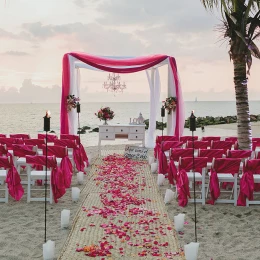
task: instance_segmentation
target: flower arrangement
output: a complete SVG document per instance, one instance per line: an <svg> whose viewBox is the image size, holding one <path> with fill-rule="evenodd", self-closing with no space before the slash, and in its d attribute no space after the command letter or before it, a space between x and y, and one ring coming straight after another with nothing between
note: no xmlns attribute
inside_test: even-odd
<svg viewBox="0 0 260 260"><path fill-rule="evenodd" d="M109 108L111 107L103 107L105 108L100 108L100 110L96 113L95 114L100 120L104 120L106 122L108 120L112 120L114 117L115 116L114 112Z"/></svg>
<svg viewBox="0 0 260 260"><path fill-rule="evenodd" d="M168 111L168 115L169 113L170 115L172 110L175 111L177 103L177 98L175 97L169 97L164 101L163 101L165 109Z"/></svg>
<svg viewBox="0 0 260 260"><path fill-rule="evenodd" d="M68 95L67 98L67 110L70 111L71 111L73 107L75 109L77 106L77 102L78 102L81 100L73 95Z"/></svg>

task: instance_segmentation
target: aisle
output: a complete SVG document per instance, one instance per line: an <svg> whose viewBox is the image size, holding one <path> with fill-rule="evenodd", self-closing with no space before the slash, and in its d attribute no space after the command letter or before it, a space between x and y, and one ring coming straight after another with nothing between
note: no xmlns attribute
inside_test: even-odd
<svg viewBox="0 0 260 260"><path fill-rule="evenodd" d="M163 201L158 192L157 185L151 175L149 165L145 162L139 162L123 158L123 156L118 154L113 154L96 160L91 169L91 177L85 188L88 194L76 216L71 231L58 259L60 260L83 259L87 259L95 257L98 259L151 259L185 259L182 252L179 248L172 221L169 217L165 208Z"/></svg>

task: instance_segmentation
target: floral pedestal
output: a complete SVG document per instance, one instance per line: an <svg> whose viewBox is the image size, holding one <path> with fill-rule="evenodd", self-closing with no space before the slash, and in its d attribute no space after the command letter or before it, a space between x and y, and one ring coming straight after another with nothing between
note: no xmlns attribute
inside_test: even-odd
<svg viewBox="0 0 260 260"><path fill-rule="evenodd" d="M107 120L104 120L103 126L104 125L108 125Z"/></svg>

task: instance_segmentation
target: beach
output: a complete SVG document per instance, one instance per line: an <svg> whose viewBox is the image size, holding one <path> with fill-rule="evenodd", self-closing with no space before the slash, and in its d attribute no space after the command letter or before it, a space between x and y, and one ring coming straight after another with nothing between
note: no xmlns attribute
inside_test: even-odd
<svg viewBox="0 0 260 260"><path fill-rule="evenodd" d="M260 208L256 205L252 205L248 208L244 207L235 207L230 204L204 205L196 204L197 220L197 239L200 243L198 260L244 260L246 259L255 260L259 259L260 251L259 247L260 239L260 231L259 218ZM0 259L7 260L17 260L42 259L42 245L44 242L44 202L35 202L27 203L25 195L20 202L14 201L9 195L9 202L0 204L1 209L0 216L1 221L0 226L1 233L0 240ZM72 226L73 220L79 210L81 210L81 204L88 192L85 188L85 184L89 181L88 173L91 169L88 168L83 185L78 185L77 180L74 174L71 187L79 187L81 190L80 199L77 203L72 202L70 189L68 189L66 194L61 198L57 204L47 204L47 240L51 240L55 241L56 252L55 256L58 257L63 247ZM165 205L168 214L171 219L179 213L186 213L183 233L177 235L178 241L181 247L190 242L195 242L194 219L194 205L190 203L184 208L179 207L176 199L169 204ZM70 225L68 229L60 229L60 215L62 209L69 209L71 213ZM260 137L260 122L252 124L253 137ZM94 159L97 155L97 146L86 147L87 154ZM110 145L102 147L114 152L124 149L124 145ZM163 199L166 189L170 187L167 182L162 186L158 187L159 197ZM207 126L205 131L207 135L217 132L219 126ZM227 131L236 129L234 124L221 125L221 131ZM152 174L156 182L157 174ZM154 153L151 148L150 154Z"/></svg>

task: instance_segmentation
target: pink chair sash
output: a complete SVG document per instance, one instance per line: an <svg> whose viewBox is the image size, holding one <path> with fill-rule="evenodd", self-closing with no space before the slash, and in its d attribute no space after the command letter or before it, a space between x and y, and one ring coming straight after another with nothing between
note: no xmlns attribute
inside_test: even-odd
<svg viewBox="0 0 260 260"><path fill-rule="evenodd" d="M194 149L207 149L208 145L208 142L206 141L194 141ZM191 141L187 141L187 146L185 147L189 148L193 148L193 142Z"/></svg>
<svg viewBox="0 0 260 260"><path fill-rule="evenodd" d="M19 138L8 138L2 137L1 139L0 137L0 142L1 144L5 144L7 147L7 149L12 149L12 145L15 144L21 144L25 143L23 141L23 139Z"/></svg>
<svg viewBox="0 0 260 260"><path fill-rule="evenodd" d="M75 163L76 167L78 171L82 171L86 174L84 170L85 166L84 162L87 160L87 164L88 166L88 161L81 152L82 152L82 148L81 150L76 144L75 140L63 139L59 140L55 140L54 143L56 145L62 146L66 146L69 148L73 148L73 159Z"/></svg>
<svg viewBox="0 0 260 260"><path fill-rule="evenodd" d="M237 141L237 137L227 137L226 136L225 141L231 141L234 145Z"/></svg>
<svg viewBox="0 0 260 260"><path fill-rule="evenodd" d="M6 137L6 134L0 134L0 138L5 137Z"/></svg>
<svg viewBox="0 0 260 260"><path fill-rule="evenodd" d="M57 164L55 157L47 156L47 166L48 168L52 168L51 175L51 185L53 196L55 203L57 203L59 198L61 198L66 192L66 188L65 188L63 175ZM26 161L27 163L35 165L36 164L44 166L46 166L46 156L32 156L28 155L27 157L26 155Z"/></svg>
<svg viewBox="0 0 260 260"><path fill-rule="evenodd" d="M6 145L0 145L0 156L6 155L5 156L8 154L8 150L6 149Z"/></svg>
<svg viewBox="0 0 260 260"><path fill-rule="evenodd" d="M180 139L181 142L186 143L188 142L186 141L190 141L194 140L194 141L198 140L198 136L192 136L194 137L190 136L181 136Z"/></svg>
<svg viewBox="0 0 260 260"><path fill-rule="evenodd" d="M35 146L29 145L18 145L14 144L13 147L13 155L19 157L25 157L27 155L36 155L36 151L33 150L33 147Z"/></svg>
<svg viewBox="0 0 260 260"><path fill-rule="evenodd" d="M222 158L222 157L224 153L224 149L200 149L199 152L198 156L201 157L206 157L208 158L208 162L212 162L213 158Z"/></svg>
<svg viewBox="0 0 260 260"><path fill-rule="evenodd" d="M47 142L55 142L53 141L59 138L54 134L47 134ZM46 134L42 134L38 133L38 139L46 139Z"/></svg>
<svg viewBox="0 0 260 260"><path fill-rule="evenodd" d="M76 143L79 144L79 136L75 135L65 134L60 134L60 139L63 139L76 140Z"/></svg>
<svg viewBox="0 0 260 260"><path fill-rule="evenodd" d="M0 167L2 167L6 169L9 169L7 175L6 180L7 186L8 184L8 189L10 196L14 198L15 200L19 201L22 197L24 193L24 190L21 184L21 180L19 175L15 167L12 162L12 159L10 162L8 157L0 157Z"/></svg>
<svg viewBox="0 0 260 260"><path fill-rule="evenodd" d="M243 158L247 158L251 157L252 153L252 151L250 150L229 150L227 153L227 158L238 158L242 159Z"/></svg>
<svg viewBox="0 0 260 260"><path fill-rule="evenodd" d="M210 147L212 140L217 141L218 139L218 141L222 138L219 136L205 136L201 138L201 141L208 141L208 144Z"/></svg>
<svg viewBox="0 0 260 260"><path fill-rule="evenodd" d="M212 166L210 180L210 187L211 199L207 203L213 205L220 195L219 181L218 178L217 173L230 173L234 175L234 174L239 172L240 164L241 160L236 158L216 158L214 161L214 165Z"/></svg>
<svg viewBox="0 0 260 260"><path fill-rule="evenodd" d="M28 134L10 134L10 137L13 138L20 138L24 140L26 139L30 139L30 135Z"/></svg>
<svg viewBox="0 0 260 260"><path fill-rule="evenodd" d="M85 150L82 144L79 145L79 146L81 154L82 157L84 162L85 162L88 168L89 164L89 163L87 155Z"/></svg>
<svg viewBox="0 0 260 260"><path fill-rule="evenodd" d="M213 140L212 142L211 149L224 149L225 151L226 153L226 151L231 149L233 144L232 142L228 141L217 141Z"/></svg>
<svg viewBox="0 0 260 260"><path fill-rule="evenodd" d="M162 142L163 141L178 141L178 138L175 136L158 136L157 135L156 140L154 151L154 157L157 158L158 150L158 148Z"/></svg>
<svg viewBox="0 0 260 260"><path fill-rule="evenodd" d="M72 164L67 154L67 149L64 147L55 145L53 146L49 146L47 147L48 151L48 156L55 156L59 158L62 158L60 166L61 171L62 171L64 182L65 187L68 188L70 187L73 173ZM43 149L43 154L46 155L46 146L44 146Z"/></svg>
<svg viewBox="0 0 260 260"><path fill-rule="evenodd" d="M45 140L43 139L25 139L24 142L25 145L31 145L36 146L37 144L38 149L42 149L43 145L45 145Z"/></svg>
<svg viewBox="0 0 260 260"><path fill-rule="evenodd" d="M170 160L179 161L179 158L182 157L192 157L193 155L193 149L191 148L185 148L187 149L179 148L173 148L172 150L171 148Z"/></svg>
<svg viewBox="0 0 260 260"><path fill-rule="evenodd" d="M187 205L188 201L188 196L190 199L189 182L186 171L187 170L183 169L178 172L177 186L178 194L178 202L179 206L184 207Z"/></svg>
<svg viewBox="0 0 260 260"><path fill-rule="evenodd" d="M256 187L257 187L255 183L254 185L254 179L253 175L256 174L260 174L260 160L256 159L251 159L253 160L247 160L244 164L243 169L243 173L242 177L240 181L240 191L237 204L239 206L246 206L246 198L248 198L248 200L253 200L253 193Z"/></svg>
<svg viewBox="0 0 260 260"><path fill-rule="evenodd" d="M172 160L171 159L169 164L168 171L168 177L169 183L173 185L175 184L174 180L177 181L177 169L174 161Z"/></svg>

